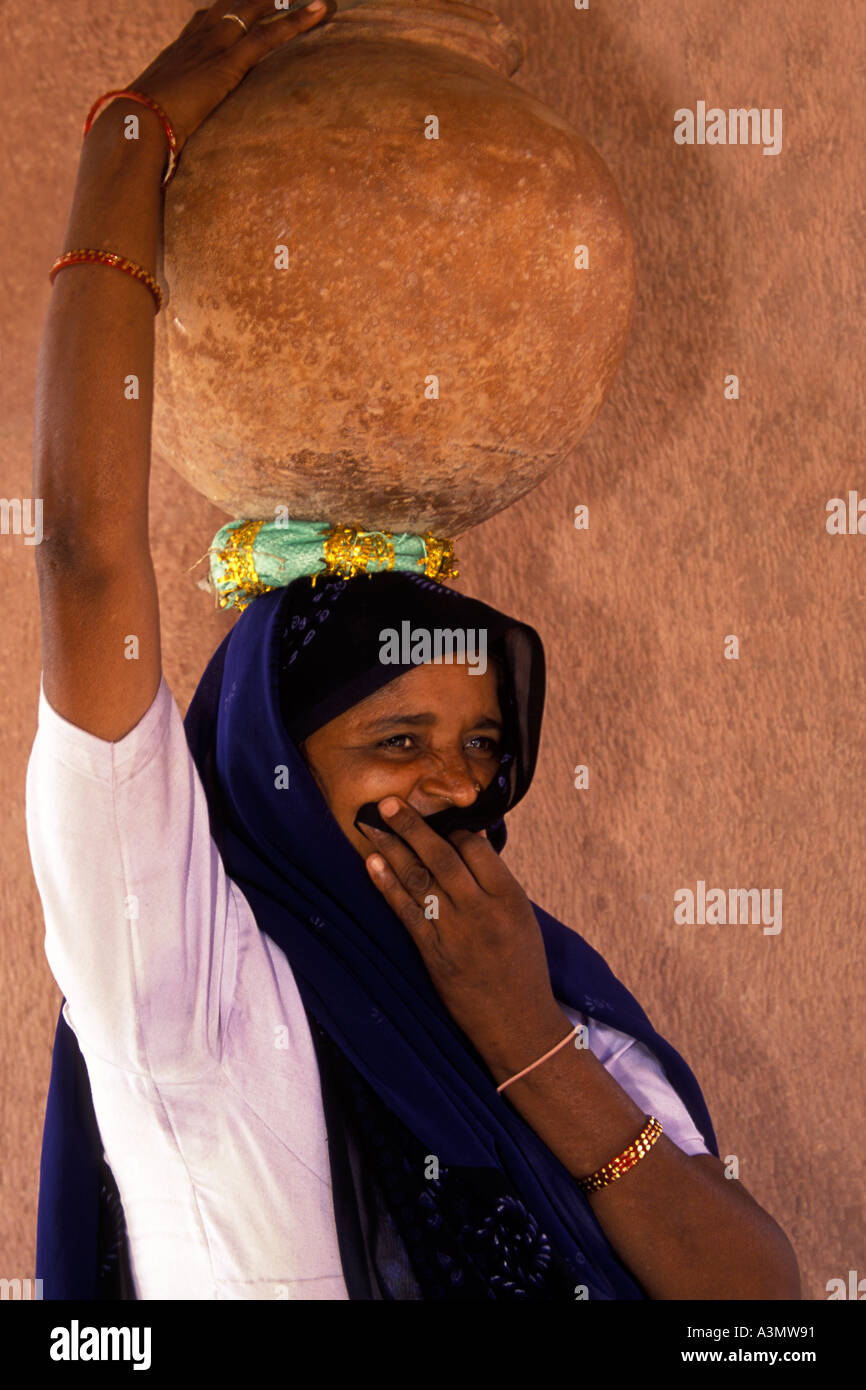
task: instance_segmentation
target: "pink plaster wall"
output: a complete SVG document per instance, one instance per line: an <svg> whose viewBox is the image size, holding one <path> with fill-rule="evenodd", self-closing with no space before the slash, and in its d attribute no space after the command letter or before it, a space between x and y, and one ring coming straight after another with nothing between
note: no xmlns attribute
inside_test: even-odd
<svg viewBox="0 0 866 1390"><path fill-rule="evenodd" d="M828 1279L866 1270L863 1193L863 941L866 868L862 749L866 537L826 534L825 502L866 484L864 465L862 14L854 0L836 0L829 13L803 0L609 0L580 13L564 0L498 0L491 6L530 40L520 83L563 113L598 147L618 181L635 230L639 290L630 347L608 403L565 465L532 495L460 542L461 588L536 624L549 654L549 698L538 773L530 796L513 815L507 862L533 898L578 929L600 950L699 1076L724 1154L738 1156L742 1181L787 1231L800 1260L805 1299L825 1299ZM0 383L0 492L29 497L34 370L52 259L61 251L84 115L97 93L128 82L177 34L194 7L176 0L140 4L74 0L45 9L10 0L2 6L4 189L2 204L4 360ZM39 1144L59 994L44 959L42 918L24 833L24 775L35 727L40 663L39 610L32 547L0 535L4 596L0 788L2 861L0 1276L33 1275ZM160 585L165 673L183 713L209 656L232 621L195 585L206 566L190 572L224 518L154 459L151 538ZM759 147L679 147L673 142L674 110L697 104L783 108L783 153L764 157ZM784 921L778 936L758 926L674 926L674 892L703 878L710 886L782 888ZM727 373L740 377L740 401L723 397ZM589 505L589 531L574 530L573 509ZM574 765L589 766L589 789L573 789ZM726 635L740 637L739 661L723 659Z"/></svg>

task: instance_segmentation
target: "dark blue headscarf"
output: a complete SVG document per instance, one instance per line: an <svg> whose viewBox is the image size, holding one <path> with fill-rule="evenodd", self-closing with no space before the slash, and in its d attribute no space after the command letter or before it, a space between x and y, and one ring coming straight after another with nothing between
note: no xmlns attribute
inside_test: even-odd
<svg viewBox="0 0 866 1390"><path fill-rule="evenodd" d="M496 1087L483 1060L440 1001L414 941L368 876L363 860L339 828L287 728L297 741L412 666L383 667L370 643L380 626L486 627L505 674L501 692L507 732L500 767L485 795L490 839L497 851L505 844L504 812L524 796L537 754L544 686L543 648L535 630L427 578L393 572L344 580L303 580L255 598L219 646L202 677L183 725L209 804L211 831L229 877L241 888L261 929L281 947L291 966L316 1042L328 1125L340 1249L351 1297L437 1296L433 1294L363 1294L354 1272L360 1267L356 1215L346 1204L345 1172L336 1180L337 1155L331 1133L335 1113L333 1069L324 1063L324 1043L379 1111L454 1175L492 1174L591 1299L641 1299L646 1295L617 1257L574 1178ZM46 1299L105 1297L100 1278L118 1194L103 1160L84 1059L61 1014L57 1025L43 1139L37 1231L37 1270ZM719 1156L712 1124L695 1076L599 954L581 936L533 903L546 950L553 993L564 1005L635 1037L655 1054L713 1155Z"/></svg>

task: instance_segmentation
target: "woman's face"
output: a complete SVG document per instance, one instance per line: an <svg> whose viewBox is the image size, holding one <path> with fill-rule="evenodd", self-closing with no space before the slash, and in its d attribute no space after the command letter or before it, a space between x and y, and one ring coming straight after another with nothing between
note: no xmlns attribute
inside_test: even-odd
<svg viewBox="0 0 866 1390"><path fill-rule="evenodd" d="M496 665L490 660L483 674L473 674L469 664L422 664L405 673L311 734L299 748L340 828L357 852L366 858L374 851L373 843L354 827L354 818L363 803L378 802L390 793L404 799L425 818L454 804L465 808L477 799L476 782L484 789L495 775L501 754L502 716L497 695Z"/></svg>

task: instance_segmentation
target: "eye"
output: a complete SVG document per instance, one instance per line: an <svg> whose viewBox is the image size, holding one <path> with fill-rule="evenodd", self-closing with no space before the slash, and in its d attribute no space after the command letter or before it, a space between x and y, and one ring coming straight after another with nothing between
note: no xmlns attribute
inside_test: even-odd
<svg viewBox="0 0 866 1390"><path fill-rule="evenodd" d="M493 754L499 751L500 745L499 741L493 737L485 736L475 736L468 742L473 743L481 743L488 746L482 751Z"/></svg>
<svg viewBox="0 0 866 1390"><path fill-rule="evenodd" d="M407 740L414 741L414 735L408 733L390 736L376 744L382 748L391 748L397 751L410 751L404 746L398 747L399 740ZM500 745L497 739L486 736L475 736L467 742L473 744L483 744L487 746L480 751L489 754L493 754L499 750Z"/></svg>

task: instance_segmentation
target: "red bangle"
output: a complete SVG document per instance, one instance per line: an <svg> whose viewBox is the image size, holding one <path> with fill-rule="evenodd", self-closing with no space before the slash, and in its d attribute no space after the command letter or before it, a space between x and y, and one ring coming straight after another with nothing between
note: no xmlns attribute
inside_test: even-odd
<svg viewBox="0 0 866 1390"><path fill-rule="evenodd" d="M174 131L165 112L154 99L143 93L130 89L118 89L104 93L91 107L85 122L82 139L86 136L103 104L117 97L123 96L146 105L155 111L164 129L169 145L169 157L167 170L162 182L164 187L173 176L177 165L177 143Z"/></svg>
<svg viewBox="0 0 866 1390"><path fill-rule="evenodd" d="M49 279L52 284L58 271L70 265L85 262L101 263L121 269L143 283L150 291L156 303L156 313L162 308L163 296L159 284L152 275L136 263L115 253L91 248L79 248L65 252L55 260L49 272Z"/></svg>

